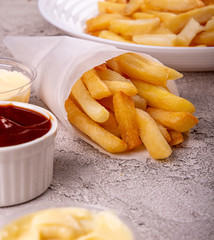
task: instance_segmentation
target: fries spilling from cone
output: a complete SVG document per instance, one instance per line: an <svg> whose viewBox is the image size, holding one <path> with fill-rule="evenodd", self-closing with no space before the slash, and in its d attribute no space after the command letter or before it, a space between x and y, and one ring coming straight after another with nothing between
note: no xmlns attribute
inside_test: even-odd
<svg viewBox="0 0 214 240"><path fill-rule="evenodd" d="M65 102L65 108L70 123L88 136L92 140L108 152L113 153L119 153L131 151L136 148L143 145L147 150L152 158L157 159L164 159L171 155L173 146L180 144L184 141L183 134L185 134L198 123L198 119L192 114L196 111L194 105L189 101L170 92L167 86L167 82L181 78L183 75L173 69L135 53L128 52L111 59L92 69L83 74L73 86L69 96Z"/></svg>

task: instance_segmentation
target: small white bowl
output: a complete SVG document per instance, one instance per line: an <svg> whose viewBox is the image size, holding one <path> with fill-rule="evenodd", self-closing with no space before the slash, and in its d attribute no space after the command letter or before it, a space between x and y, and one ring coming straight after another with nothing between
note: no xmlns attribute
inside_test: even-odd
<svg viewBox="0 0 214 240"><path fill-rule="evenodd" d="M64 210L68 210L74 208L81 211L82 209L88 211L95 214L104 212L113 214L113 216L123 223L131 234L134 240L141 240L142 238L139 232L136 227L131 221L126 213L121 213L116 209L111 209L94 205L82 203L73 202L69 199L66 199L61 202L54 202L49 200L43 201L37 205L32 203L29 204L29 206L23 205L17 210L17 209L5 218L4 217L3 223L0 223L0 237L9 234L11 229L16 230L20 229L19 228L18 222L21 222L27 225L29 222L31 216L38 213L45 212L52 210L58 211ZM22 230L23 229L29 230L29 226L22 226ZM54 223L54 214L51 219ZM14 229L14 223L17 227ZM24 219L28 219L27 221L23 221ZM68 221L64 223L68 225ZM61 222L62 224L62 219Z"/></svg>
<svg viewBox="0 0 214 240"><path fill-rule="evenodd" d="M29 80L25 82L25 83L6 91L1 91L1 88L0 91L0 101L8 101L29 102L30 95L31 91L31 87L32 83L36 77L36 70L31 66L27 64L20 61L8 58L0 58L0 70L4 70L8 72L8 73L13 72L15 72L17 77L17 74L22 74L25 78ZM11 78L7 80L11 82Z"/></svg>
<svg viewBox="0 0 214 240"><path fill-rule="evenodd" d="M13 205L22 203L32 199L42 194L49 186L52 180L53 166L54 142L57 130L58 123L56 117L49 111L40 107L27 103L8 101L0 101L0 106L13 104L11 105L38 112L51 120L51 126L49 130L45 135L28 142L12 146L0 147L0 207Z"/></svg>

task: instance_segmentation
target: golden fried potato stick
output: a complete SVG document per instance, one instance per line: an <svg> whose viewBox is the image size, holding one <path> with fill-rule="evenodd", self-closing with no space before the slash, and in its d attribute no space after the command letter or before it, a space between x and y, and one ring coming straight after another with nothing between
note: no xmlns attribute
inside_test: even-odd
<svg viewBox="0 0 214 240"><path fill-rule="evenodd" d="M109 118L106 122L98 124L108 131L118 137L120 137L121 133L120 135L120 130L117 122L114 115L114 114L115 113L110 110L108 110L110 114L109 117Z"/></svg>
<svg viewBox="0 0 214 240"><path fill-rule="evenodd" d="M126 5L125 3L116 3L104 1L98 1L98 9L100 13L121 13L121 15L124 10Z"/></svg>
<svg viewBox="0 0 214 240"><path fill-rule="evenodd" d="M169 145L160 131L160 130L154 119L146 112L140 109L136 109L136 117L139 130L140 137L150 155L153 159L162 159L166 158L170 156L172 152L172 150Z"/></svg>
<svg viewBox="0 0 214 240"><path fill-rule="evenodd" d="M169 141L170 146L174 146L182 143L184 140L182 133L177 131L171 130L167 131L169 132L171 139L170 143Z"/></svg>
<svg viewBox="0 0 214 240"><path fill-rule="evenodd" d="M106 63L107 67L114 71L119 72L117 73L122 74L122 72L119 67L115 57L114 58L107 60Z"/></svg>
<svg viewBox="0 0 214 240"><path fill-rule="evenodd" d="M113 95L99 100L98 101L99 103L107 109L109 109L113 112L114 112L113 101Z"/></svg>
<svg viewBox="0 0 214 240"><path fill-rule="evenodd" d="M182 74L174 69L166 66L159 62L151 60L141 55L137 54L135 54L135 57L139 59L139 60L144 62L150 65L153 65L158 67L165 68L168 72L168 79L166 80L175 80L179 79L183 77L183 74ZM134 54L133 52L132 54Z"/></svg>
<svg viewBox="0 0 214 240"><path fill-rule="evenodd" d="M179 14L172 18L171 21L166 21L165 26L170 29L170 30L176 34L178 34L183 28L191 18L193 18L198 22L203 25L204 24L214 16L214 4L212 5L211 5L196 9Z"/></svg>
<svg viewBox="0 0 214 240"><path fill-rule="evenodd" d="M83 74L81 78L83 82L87 88L91 96L96 99L101 99L109 96L113 94L111 92L105 83L100 79L95 69L91 69L89 70Z"/></svg>
<svg viewBox="0 0 214 240"><path fill-rule="evenodd" d="M99 70L101 69L96 69L96 71L101 80L116 81L127 82L131 82L131 81L123 76L119 73L110 69L106 68L107 69Z"/></svg>
<svg viewBox="0 0 214 240"><path fill-rule="evenodd" d="M132 36L138 34L145 34L151 31L160 25L160 21L159 18L154 18L150 19L127 19L118 19L112 20L108 29L118 34L120 34L123 36Z"/></svg>
<svg viewBox="0 0 214 240"><path fill-rule="evenodd" d="M177 39L175 41L175 45L180 46L189 46L191 42L197 34L203 31L205 29L193 18L191 18L186 25L182 30L177 36Z"/></svg>
<svg viewBox="0 0 214 240"><path fill-rule="evenodd" d="M170 33L164 34L166 33L160 34L151 33L149 34L139 34L133 35L132 40L134 42L138 44L146 45L159 46L174 47L176 46L175 41L177 39L177 35Z"/></svg>
<svg viewBox="0 0 214 240"><path fill-rule="evenodd" d="M68 98L65 102L65 107L68 117L69 122L79 129L81 131L91 138L91 139L99 145L104 149L112 153L124 152L127 148L127 144L122 140L106 130L90 119L87 115L80 111L70 98Z"/></svg>
<svg viewBox="0 0 214 240"><path fill-rule="evenodd" d="M209 31L214 30L214 16L208 21L207 22L204 28L205 31Z"/></svg>
<svg viewBox="0 0 214 240"><path fill-rule="evenodd" d="M145 110L146 110L147 106L147 103L145 99L138 95L134 95L132 98L133 102L134 100L135 108L139 108Z"/></svg>
<svg viewBox="0 0 214 240"><path fill-rule="evenodd" d="M172 140L171 139L169 132L166 127L163 126L163 125L156 121L156 122L158 126L160 131L168 143Z"/></svg>
<svg viewBox="0 0 214 240"><path fill-rule="evenodd" d="M114 19L122 19L125 17L122 14L112 13L108 14L100 14L96 17L89 19L86 22L86 29L88 33L97 31L106 30L109 28L110 22Z"/></svg>
<svg viewBox="0 0 214 240"><path fill-rule="evenodd" d="M110 81L104 80L103 81L108 87L113 94L118 93L116 92L120 91L124 92L127 95L131 97L137 94L138 92L137 88L132 84L134 83L128 82L114 81Z"/></svg>
<svg viewBox="0 0 214 240"><path fill-rule="evenodd" d="M97 71L104 71L108 69L105 63L98 65L93 68Z"/></svg>
<svg viewBox="0 0 214 240"><path fill-rule="evenodd" d="M208 46L214 46L214 28L213 30L205 31L198 34L193 40L193 44L198 45L202 45L204 44Z"/></svg>
<svg viewBox="0 0 214 240"><path fill-rule="evenodd" d="M133 43L132 41L128 40L127 40L120 35L111 31L107 30L102 30L104 31L100 31L100 34L99 32L98 37L102 37L101 38L110 40L122 42L127 43Z"/></svg>
<svg viewBox="0 0 214 240"><path fill-rule="evenodd" d="M152 7L151 8L157 9L163 11L169 11L180 12L184 12L197 8L203 7L204 5L203 1L199 0L187 0L183 1L177 0L158 0L160 1L154 0L145 0L148 5Z"/></svg>
<svg viewBox="0 0 214 240"><path fill-rule="evenodd" d="M174 130L180 132L184 132L188 131L192 128L198 123L198 119L195 116L188 112L172 112L160 109L154 108L149 107L148 109L147 107L147 112L149 113L152 118L159 122L164 126L171 130Z"/></svg>
<svg viewBox="0 0 214 240"><path fill-rule="evenodd" d="M171 93L162 87L149 84L145 83L141 81L132 80L133 84L137 87L138 91L138 94L142 97L146 99L148 105L152 107L162 109L167 111L184 112L188 112L192 113L195 112L195 108L193 104L187 100L181 97L175 95Z"/></svg>
<svg viewBox="0 0 214 240"><path fill-rule="evenodd" d="M142 144L138 134L138 129L136 119L136 113L133 100L123 92L117 92L113 97L113 105L114 107L115 117L118 123L121 134L122 139L126 142L128 146L127 150L129 150L133 149Z"/></svg>
<svg viewBox="0 0 214 240"><path fill-rule="evenodd" d="M121 12L125 15L129 15L133 13L139 9L142 5L144 1L145 0L129 0L129 1L126 5L123 12Z"/></svg>
<svg viewBox="0 0 214 240"><path fill-rule="evenodd" d="M168 22L173 20L173 18L177 16L177 14L169 12L164 12L152 10L147 9L146 12L148 14L152 14L154 16L159 18L164 25L168 23Z"/></svg>
<svg viewBox="0 0 214 240"><path fill-rule="evenodd" d="M125 53L115 58L120 70L130 78L134 78L148 83L160 86L166 86L169 73L168 69L162 65L154 65L148 62L146 62L136 54L134 53Z"/></svg>
<svg viewBox="0 0 214 240"><path fill-rule="evenodd" d="M138 12L134 12L130 17L134 19L147 19L156 18L156 16L150 13Z"/></svg>
<svg viewBox="0 0 214 240"><path fill-rule="evenodd" d="M72 94L85 112L88 116L96 122L104 122L108 120L109 116L109 112L93 98L92 97L89 93L82 81L80 78L73 86L71 90Z"/></svg>
<svg viewBox="0 0 214 240"><path fill-rule="evenodd" d="M173 34L172 31L171 31L162 24L160 26L154 29L151 33L152 34Z"/></svg>

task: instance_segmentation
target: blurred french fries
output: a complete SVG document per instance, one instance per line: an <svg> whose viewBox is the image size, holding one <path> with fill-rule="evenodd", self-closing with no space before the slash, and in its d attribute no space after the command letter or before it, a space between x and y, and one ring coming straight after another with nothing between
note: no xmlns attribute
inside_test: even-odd
<svg viewBox="0 0 214 240"><path fill-rule="evenodd" d="M95 36L111 40L137 44L161 46L179 47L182 46L214 46L213 33L213 24L211 20L214 16L214 0L187 0L183 1L177 0L114 0L105 0L103 1L98 1L98 6L99 14L96 16L91 16L91 18L86 21L86 32ZM203 32L202 30L201 29L206 26ZM195 23L190 19L194 19Z"/></svg>
<svg viewBox="0 0 214 240"><path fill-rule="evenodd" d="M105 62L85 72L77 82L73 86L69 96L65 103L65 107L70 123L76 127L104 149L112 153L131 151L132 150L143 144L154 159L160 159L167 158L172 152L171 147L181 144L184 141L182 133L188 132L198 123L198 119L193 115L195 108L193 104L187 100L171 93L167 87L167 81L175 80L181 78L182 74L160 63L138 54L134 53L124 53Z"/></svg>

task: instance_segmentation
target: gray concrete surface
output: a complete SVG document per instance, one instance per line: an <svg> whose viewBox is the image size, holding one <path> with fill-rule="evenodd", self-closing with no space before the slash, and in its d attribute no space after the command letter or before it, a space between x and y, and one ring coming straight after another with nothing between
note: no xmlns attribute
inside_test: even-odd
<svg viewBox="0 0 214 240"><path fill-rule="evenodd" d="M148 158L145 163L137 160L116 160L100 153L88 144L69 134L64 126L60 122L56 143L54 162L54 174L52 184L44 194L36 199L18 206L0 208L0 224L7 217L26 210L51 204L74 204L78 203L91 204L114 209L127 215L141 234L143 239L148 240L214 240L214 108L214 72L200 72L198 73L184 73L184 78L176 82L182 97L186 98L193 102L197 109L196 115L200 121L198 125L191 132L189 136L179 148L175 148L171 157L166 161L158 161ZM5 57L11 55L2 43L4 36L11 35L39 36L50 35L64 35L65 33L51 25L43 19L38 10L36 0L0 0L0 55ZM31 103L45 107L41 101L33 92L30 101Z"/></svg>

